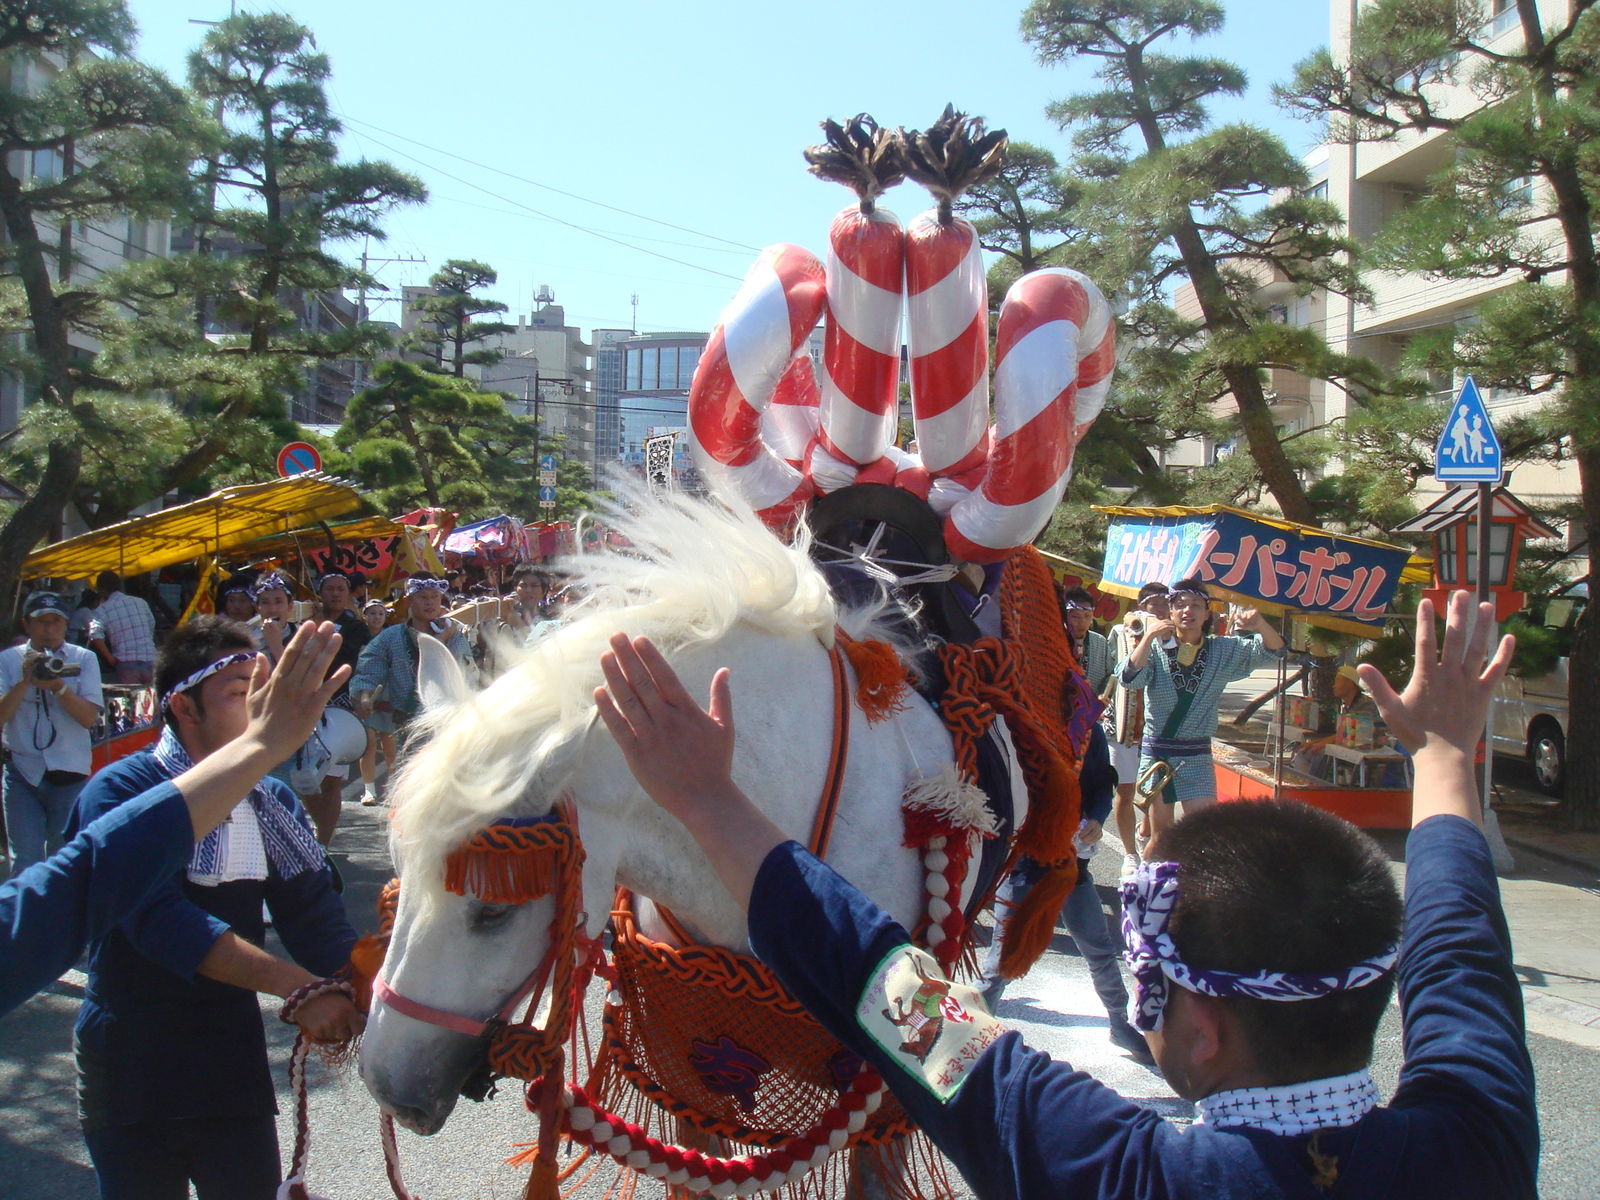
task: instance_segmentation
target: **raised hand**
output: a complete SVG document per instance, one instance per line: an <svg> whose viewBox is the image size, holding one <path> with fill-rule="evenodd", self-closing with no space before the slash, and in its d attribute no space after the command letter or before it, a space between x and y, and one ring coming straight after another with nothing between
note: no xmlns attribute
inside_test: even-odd
<svg viewBox="0 0 1600 1200"><path fill-rule="evenodd" d="M342 637L332 622L317 624L302 622L274 668L262 654L257 654L247 701L249 717L248 733L263 745L287 758L310 737L325 706L352 672L347 663L329 676L328 671L342 643Z"/></svg>
<svg viewBox="0 0 1600 1200"><path fill-rule="evenodd" d="M594 698L602 720L618 744L631 771L652 798L673 815L685 820L690 805L723 785L730 786L734 735L728 670L718 670L711 683L708 709L702 709L649 638L632 639L619 632L610 639L610 648L600 659L607 686L595 689Z"/></svg>
<svg viewBox="0 0 1600 1200"><path fill-rule="evenodd" d="M1380 671L1368 663L1357 667L1363 682L1392 731L1414 754L1443 746L1472 755L1484 730L1489 701L1509 665L1516 643L1509 634L1501 639L1492 660L1488 660L1489 641L1495 625L1494 604L1486 602L1478 606L1477 620L1473 622L1472 597L1463 590L1451 594L1442 651L1436 646L1435 615L1431 601L1424 599L1418 609L1414 673L1402 693L1396 693Z"/></svg>

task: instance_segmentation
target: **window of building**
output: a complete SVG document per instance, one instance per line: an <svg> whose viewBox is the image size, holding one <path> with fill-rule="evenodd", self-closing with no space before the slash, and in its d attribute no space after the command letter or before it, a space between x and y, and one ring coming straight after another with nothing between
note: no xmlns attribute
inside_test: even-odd
<svg viewBox="0 0 1600 1200"><path fill-rule="evenodd" d="M1322 180L1312 185L1306 189L1305 195L1311 199L1326 202L1329 197L1329 185L1327 180Z"/></svg>
<svg viewBox="0 0 1600 1200"><path fill-rule="evenodd" d="M54 181L62 178L63 158L60 149L42 149L31 152L31 176L38 181Z"/></svg>
<svg viewBox="0 0 1600 1200"><path fill-rule="evenodd" d="M638 349L629 349L626 353L626 377L625 390L632 391L638 390L640 386L641 364L642 351Z"/></svg>
<svg viewBox="0 0 1600 1200"><path fill-rule="evenodd" d="M1492 40L1518 26L1520 22L1515 0L1492 0L1492 9L1491 14L1482 27L1481 34L1486 40Z"/></svg>
<svg viewBox="0 0 1600 1200"><path fill-rule="evenodd" d="M677 387L678 347L662 347L660 351L659 376L659 387L665 389Z"/></svg>
<svg viewBox="0 0 1600 1200"><path fill-rule="evenodd" d="M678 387L686 389L691 386L701 353L700 348L687 346L679 348Z"/></svg>
<svg viewBox="0 0 1600 1200"><path fill-rule="evenodd" d="M652 390L658 388L658 348L653 347L642 350L642 362L640 382L639 386L641 390Z"/></svg>
<svg viewBox="0 0 1600 1200"><path fill-rule="evenodd" d="M1502 190L1508 201L1514 205L1524 207L1531 206L1534 198L1534 181L1532 175L1524 175L1508 181L1504 186Z"/></svg>

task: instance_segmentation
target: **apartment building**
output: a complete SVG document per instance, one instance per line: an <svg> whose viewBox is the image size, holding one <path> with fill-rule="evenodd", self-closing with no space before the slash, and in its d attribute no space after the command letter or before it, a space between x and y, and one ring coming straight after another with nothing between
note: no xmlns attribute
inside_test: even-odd
<svg viewBox="0 0 1600 1200"><path fill-rule="evenodd" d="M1371 304L1354 304L1336 294L1322 298L1324 334L1334 351L1364 355L1386 366L1396 366L1412 341L1473 322L1478 305L1520 281L1520 276L1484 280L1440 281L1409 273L1373 272L1366 278L1374 294ZM1456 152L1451 133L1442 131L1421 134L1407 133L1392 141L1326 147L1325 173L1315 185L1346 214L1350 235L1368 244L1390 220L1422 193L1430 177L1451 164ZM1562 502L1575 497L1579 489L1575 467L1527 462L1515 468L1510 484L1520 497L1534 503ZM1487 19L1478 37L1490 51L1518 49L1523 38L1514 0L1489 0ZM1334 0L1331 9L1331 45L1336 59L1347 50L1358 0ZM1511 415L1544 403L1544 398L1496 390L1484 395L1492 415ZM1439 85L1439 98L1448 111L1465 112L1478 104L1464 81ZM1340 389L1328 388L1318 415L1323 422L1343 419L1351 403ZM1568 0L1537 0L1546 23L1565 22ZM1548 207L1540 182L1529 179L1521 193L1533 213ZM1453 397L1462 380L1442 376L1433 381L1440 398ZM1438 490L1430 478L1419 492L1418 504L1426 504ZM1533 222L1529 233L1536 237L1543 222Z"/></svg>

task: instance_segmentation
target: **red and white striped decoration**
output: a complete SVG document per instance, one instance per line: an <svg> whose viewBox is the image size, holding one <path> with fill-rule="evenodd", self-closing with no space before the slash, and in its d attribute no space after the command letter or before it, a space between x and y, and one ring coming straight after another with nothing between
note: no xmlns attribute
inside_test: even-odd
<svg viewBox="0 0 1600 1200"><path fill-rule="evenodd" d="M825 271L814 255L796 245L778 244L763 251L710 337L691 386L688 406L692 449L698 468L710 479L724 479L769 524L784 525L813 492L801 471L774 452L763 440L762 419L782 378L819 319L826 297Z"/></svg>
<svg viewBox="0 0 1600 1200"><path fill-rule="evenodd" d="M1075 448L1103 406L1115 361L1115 332L1109 305L1093 282L1079 272L1064 268L1048 268L1024 276L1011 287L1000 312L996 350L994 442L981 488L956 502L945 522L946 541L953 558L980 563L997 562L1034 538L1047 522L1065 490Z"/></svg>
<svg viewBox="0 0 1600 1200"><path fill-rule="evenodd" d="M771 450L796 470L803 472L807 448L816 436L819 422L820 394L811 357L804 345L791 361L780 380L761 422L762 436Z"/></svg>
<svg viewBox="0 0 1600 1200"><path fill-rule="evenodd" d="M981 249L974 227L961 217L942 225L935 210L914 219L906 233L906 284L908 299L908 337L914 422L920 458L931 477L959 475L983 463L989 417L987 284Z"/></svg>
<svg viewBox="0 0 1600 1200"><path fill-rule="evenodd" d="M865 214L855 205L841 211L830 227L830 251L826 271L828 313L821 384L820 439L829 456L843 463L867 467L883 457L896 434L905 235L896 216L880 206Z"/></svg>

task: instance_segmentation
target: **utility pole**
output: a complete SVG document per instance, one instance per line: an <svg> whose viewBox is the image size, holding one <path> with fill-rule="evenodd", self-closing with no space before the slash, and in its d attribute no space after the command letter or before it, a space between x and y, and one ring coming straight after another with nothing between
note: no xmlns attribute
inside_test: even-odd
<svg viewBox="0 0 1600 1200"><path fill-rule="evenodd" d="M361 278L359 285L356 319L357 325L365 325L368 321L367 297L368 287L367 282L370 268L393 264L424 263L426 259L412 256L401 256L378 259L370 259L368 251L370 238L365 238L363 244L360 265ZM360 391L365 387L367 366L365 360L357 359L355 363L353 390Z"/></svg>
<svg viewBox="0 0 1600 1200"><path fill-rule="evenodd" d="M639 300L639 295L635 293L631 295L632 315L632 331L636 336L638 332L638 321L637 316Z"/></svg>

